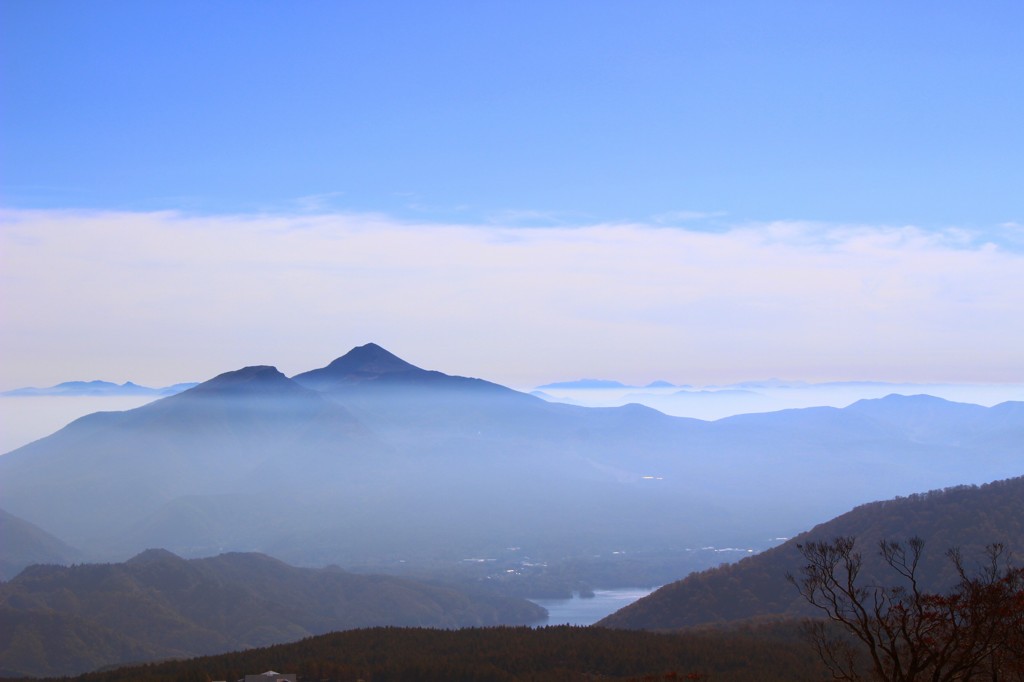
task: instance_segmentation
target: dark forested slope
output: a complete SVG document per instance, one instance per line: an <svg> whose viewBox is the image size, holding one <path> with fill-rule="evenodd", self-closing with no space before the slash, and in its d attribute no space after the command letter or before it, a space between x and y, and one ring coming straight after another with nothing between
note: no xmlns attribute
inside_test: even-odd
<svg viewBox="0 0 1024 682"><path fill-rule="evenodd" d="M543 609L523 600L468 595L460 591L391 577L352 574L335 568L319 569L297 568L259 554L227 554L205 559L184 560L164 550L149 550L122 564L89 564L67 567L40 565L30 567L0 589L0 670L25 674L70 674L126 661L191 656L285 642L331 631L379 625L438 627L460 627L534 622L545 616Z"/></svg>
<svg viewBox="0 0 1024 682"><path fill-rule="evenodd" d="M297 674L304 682L418 682L462 680L476 682L553 682L603 680L610 682L630 680L709 680L715 682L805 682L825 678L814 654L793 624L738 629L730 632L707 632L672 635L562 626L537 629L507 627L450 631L396 628L359 630L316 637L290 644L218 656L135 667L82 676L79 682L179 682L183 680L232 680L269 670Z"/></svg>
<svg viewBox="0 0 1024 682"><path fill-rule="evenodd" d="M1002 543L1018 557L1024 556L1024 477L975 486L959 487L862 505L777 547L733 564L697 573L663 588L600 621L599 625L616 628L649 629L669 629L757 617L808 614L812 613L786 579L787 573L798 574L804 562L796 545L813 540L827 540L841 536L856 536L858 548L865 557L865 576L876 576L882 584L893 578L880 563L877 553L878 542L883 539L902 541L917 535L925 540L925 559L920 572L925 590L944 591L956 582L950 563L943 555L948 548L960 547L970 562L980 558L986 544Z"/></svg>

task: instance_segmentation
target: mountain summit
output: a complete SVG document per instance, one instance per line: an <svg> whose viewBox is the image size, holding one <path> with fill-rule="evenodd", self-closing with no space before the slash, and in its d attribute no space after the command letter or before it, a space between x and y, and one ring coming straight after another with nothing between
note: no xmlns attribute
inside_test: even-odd
<svg viewBox="0 0 1024 682"><path fill-rule="evenodd" d="M383 375L402 375L405 379L430 373L403 360L375 343L369 343L354 348L325 367L297 375L294 379L302 383L313 383L323 380L371 381L380 379Z"/></svg>
<svg viewBox="0 0 1024 682"><path fill-rule="evenodd" d="M169 411L184 410L199 411L193 418L207 420L217 412L227 411L234 417L239 416L239 410L248 411L258 420L277 419L282 416L289 420L300 413L310 417L331 412L335 418L350 422L352 418L339 406L328 400L318 393L290 379L273 366L260 365L244 367L240 369L223 373L188 390L144 407L154 415L165 414ZM223 413L216 418L224 418Z"/></svg>
<svg viewBox="0 0 1024 682"><path fill-rule="evenodd" d="M302 390L273 366L249 366L241 369L223 373L194 387L190 392L192 396L204 394L222 394L275 393L301 391Z"/></svg>
<svg viewBox="0 0 1024 682"><path fill-rule="evenodd" d="M517 394L511 389L480 379L449 375L433 370L425 370L405 361L375 343L369 343L353 349L324 367L295 375L292 379L302 386L323 392L336 394L350 394L353 390L380 389L392 393L391 389L428 389L433 392L440 390L462 393L467 392L478 395L482 391L501 394Z"/></svg>

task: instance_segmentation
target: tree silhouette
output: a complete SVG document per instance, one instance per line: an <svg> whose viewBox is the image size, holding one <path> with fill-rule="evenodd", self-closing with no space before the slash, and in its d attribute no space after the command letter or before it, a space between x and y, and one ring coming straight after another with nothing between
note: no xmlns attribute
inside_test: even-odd
<svg viewBox="0 0 1024 682"><path fill-rule="evenodd" d="M811 642L835 679L851 681L869 679L904 682L923 680L934 682L981 680L1024 680L1024 569L1013 567L1002 544L988 545L979 569L970 571L959 549L950 549L946 554L956 572L957 583L943 595L922 590L919 571L925 543L918 537L903 543L882 540L878 549L885 566L895 573L891 586L874 583L865 573L862 554L855 549L855 537L838 537L826 542L810 542L797 546L806 562L799 577L786 576L809 603L824 612L828 618L807 624Z"/></svg>

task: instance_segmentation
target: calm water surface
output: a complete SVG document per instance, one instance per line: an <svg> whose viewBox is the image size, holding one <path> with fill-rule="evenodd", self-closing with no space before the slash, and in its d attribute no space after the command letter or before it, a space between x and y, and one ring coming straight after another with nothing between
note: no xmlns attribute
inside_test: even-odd
<svg viewBox="0 0 1024 682"><path fill-rule="evenodd" d="M580 598L575 596L571 599L541 600L531 600L535 603L547 609L549 613L548 620L537 624L537 626L552 625L589 625L649 594L658 588L622 588L606 590L595 590L594 598Z"/></svg>

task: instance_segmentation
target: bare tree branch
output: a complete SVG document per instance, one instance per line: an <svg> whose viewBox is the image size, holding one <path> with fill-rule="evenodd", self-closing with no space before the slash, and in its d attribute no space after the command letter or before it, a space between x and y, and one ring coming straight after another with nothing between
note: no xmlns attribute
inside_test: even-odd
<svg viewBox="0 0 1024 682"><path fill-rule="evenodd" d="M945 595L923 591L919 576L925 541L915 536L905 543L883 540L879 545L879 555L896 576L897 585L861 585L863 561L854 537L838 537L829 542L812 541L798 547L806 563L798 576L786 576L806 601L824 613L832 627L822 620L807 627L812 644L835 680L875 679L897 681L966 682L972 680L1024 680L1024 569L1013 567L1002 544L988 545L978 570L970 571L958 547L946 552L960 582ZM835 635L835 626L855 639L849 640ZM860 653L851 646L853 641L860 642Z"/></svg>

